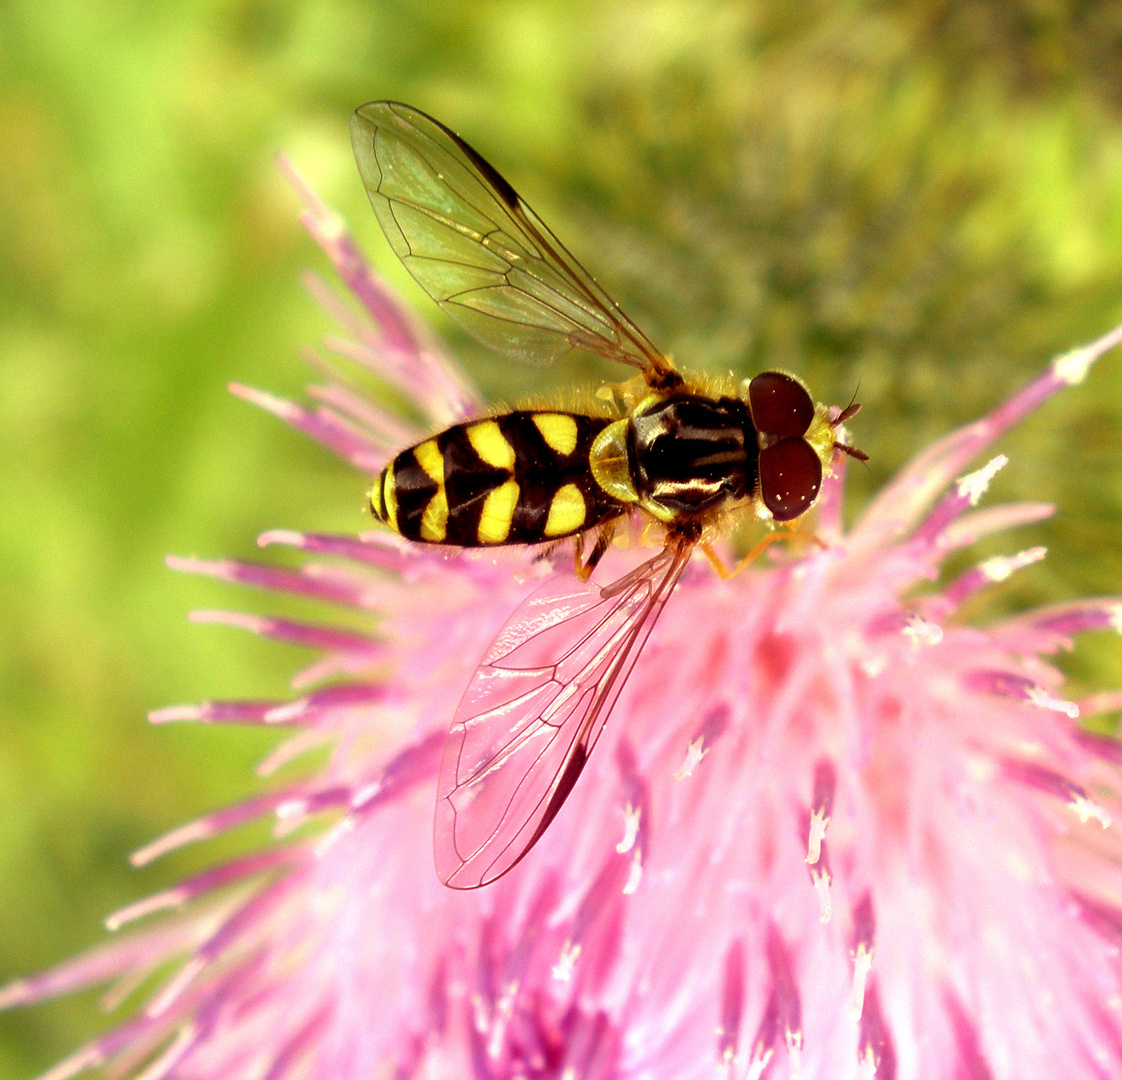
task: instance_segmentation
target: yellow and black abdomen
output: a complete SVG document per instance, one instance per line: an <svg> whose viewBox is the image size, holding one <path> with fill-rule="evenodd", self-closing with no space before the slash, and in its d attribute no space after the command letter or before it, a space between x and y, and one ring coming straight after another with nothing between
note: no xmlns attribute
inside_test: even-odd
<svg viewBox="0 0 1122 1080"><path fill-rule="evenodd" d="M607 494L592 477L588 458L594 438L610 423L607 419L561 412L519 411L453 427L399 454L376 479L369 498L374 516L410 540L466 546L538 543L576 534L622 514L628 506Z"/></svg>

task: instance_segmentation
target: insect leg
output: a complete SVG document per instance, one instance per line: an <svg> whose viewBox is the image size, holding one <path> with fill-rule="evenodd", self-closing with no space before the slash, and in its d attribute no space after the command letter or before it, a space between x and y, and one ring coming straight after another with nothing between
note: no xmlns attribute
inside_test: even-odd
<svg viewBox="0 0 1122 1080"><path fill-rule="evenodd" d="M577 558L577 573L581 580L588 580L610 545L615 531L615 522L609 522L600 527L595 544L586 562L580 566L580 548L578 545Z"/></svg>
<svg viewBox="0 0 1122 1080"><path fill-rule="evenodd" d="M587 580L589 574L584 572L583 559L584 535L582 532L574 538L574 571L581 580Z"/></svg>
<svg viewBox="0 0 1122 1080"><path fill-rule="evenodd" d="M788 530L781 532L777 531L768 533L744 556L731 569L726 565L722 557L707 542L701 542L699 546L719 576L726 580L734 578L753 562L771 545L778 542L813 542L823 549L828 546L816 534L796 532Z"/></svg>

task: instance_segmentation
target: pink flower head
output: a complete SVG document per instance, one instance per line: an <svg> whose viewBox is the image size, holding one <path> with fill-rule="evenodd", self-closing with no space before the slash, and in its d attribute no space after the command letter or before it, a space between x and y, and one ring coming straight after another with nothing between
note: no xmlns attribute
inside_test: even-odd
<svg viewBox="0 0 1122 1080"><path fill-rule="evenodd" d="M566 554L554 566L518 549L446 553L376 530L357 538L270 531L260 541L308 552L302 568L172 559L175 568L323 600L348 627L225 613L198 615L318 649L320 658L297 677L295 700L217 702L159 711L153 719L285 726L292 733L261 767L265 773L312 748L332 747L320 770L186 825L135 855L137 864L264 816L275 820L276 841L111 916L116 942L0 991L6 1006L117 979L113 1003L157 970L163 981L132 1017L49 1072L57 1080L105 1063L113 1075L165 1080L437 1078L760 1078L1008 1080L1122 1077L1122 852L1117 825L1122 748L1082 728L1081 717L1119 705L1113 697L1071 702L1049 657L1085 630L1122 627L1122 599L1092 599L1024 613L982 631L955 619L963 602L1044 555L1036 548L985 561L939 589L931 586L946 555L1052 512L1040 503L977 508L1003 456L978 465L992 441L1122 339L1122 329L1064 357L993 413L920 453L846 531L841 524L844 460L824 487L816 527L825 547L764 559L730 582L695 557L655 626L581 779L542 840L513 871L486 888L460 892L442 885L433 868L433 807L444 739L465 686L512 611L535 590L560 602L573 580ZM348 333L328 347L392 385L432 425L448 424L481 408L467 382L385 291L338 222L306 191L306 223L359 303L359 315L313 285ZM370 475L423 430L332 374L308 408L235 387ZM651 554L639 545L610 553L595 578L610 582Z"/></svg>

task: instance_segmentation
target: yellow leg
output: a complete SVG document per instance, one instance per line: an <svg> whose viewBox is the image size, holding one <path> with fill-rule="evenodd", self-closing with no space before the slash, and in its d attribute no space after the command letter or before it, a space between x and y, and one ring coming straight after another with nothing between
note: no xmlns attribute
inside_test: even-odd
<svg viewBox="0 0 1122 1080"><path fill-rule="evenodd" d="M733 578L753 562L771 545L778 542L796 541L801 542L814 542L825 550L826 544L817 535L789 530L784 532L769 532L731 569L727 567L719 554L707 542L701 542L699 546L719 576L726 580Z"/></svg>
<svg viewBox="0 0 1122 1080"><path fill-rule="evenodd" d="M592 571L586 567L583 558L583 534L579 534L575 539L574 550L574 572L581 581L587 581Z"/></svg>
<svg viewBox="0 0 1122 1080"><path fill-rule="evenodd" d="M587 560L583 562L583 546L584 534L580 534L575 538L574 561L575 573L581 581L587 581L610 545L615 531L615 522L609 522L599 527L596 541Z"/></svg>

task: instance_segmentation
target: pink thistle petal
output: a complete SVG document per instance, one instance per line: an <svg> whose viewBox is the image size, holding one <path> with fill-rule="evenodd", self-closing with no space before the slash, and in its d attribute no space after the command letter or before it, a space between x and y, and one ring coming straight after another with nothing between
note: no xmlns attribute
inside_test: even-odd
<svg viewBox="0 0 1122 1080"><path fill-rule="evenodd" d="M946 604L945 615L960 606L984 588L992 584L1004 582L1017 571L1045 559L1048 550L1043 547L1034 547L1010 556L997 556L986 560L958 578L944 590L942 596Z"/></svg>
<svg viewBox="0 0 1122 1080"><path fill-rule="evenodd" d="M1053 697L1046 689L1031 679L1016 673L994 670L978 670L969 672L963 678L964 685L972 690L995 695L1030 704L1040 708L1060 712L1072 718L1078 716L1078 706L1074 703Z"/></svg>
<svg viewBox="0 0 1122 1080"><path fill-rule="evenodd" d="M1122 633L1122 598L1108 597L1053 605L1002 624L1001 629L1031 635L1041 635L1045 642L1036 646L1042 649L1069 648L1071 639L1082 633L1097 630L1110 630Z"/></svg>
<svg viewBox="0 0 1122 1080"><path fill-rule="evenodd" d="M744 1005L745 962L743 941L737 939L730 946L725 959L717 1050L718 1061L730 1074L739 1052L739 1037Z"/></svg>
<svg viewBox="0 0 1122 1080"><path fill-rule="evenodd" d="M278 155L278 165L306 207L300 219L307 230L332 259L342 279L364 304L392 346L403 351L411 351L417 349L417 340L408 318L403 315L402 308L374 284L365 263L346 230L342 220L314 193L287 155Z"/></svg>
<svg viewBox="0 0 1122 1080"><path fill-rule="evenodd" d="M305 567L300 573L233 560L212 561L169 556L164 560L171 569L213 577L217 579L249 585L257 588L290 593L341 605L360 607L366 606L367 595L362 586L353 580L331 580L313 567Z"/></svg>
<svg viewBox="0 0 1122 1080"><path fill-rule="evenodd" d="M809 820L806 862L812 866L818 863L822 852L822 845L831 816L836 785L836 770L832 762L824 760L818 763L815 768L812 806Z"/></svg>
<svg viewBox="0 0 1122 1080"><path fill-rule="evenodd" d="M379 374L411 399L425 403L425 413L435 426L446 426L480 411L480 403L476 402L469 406L466 401L458 396L449 399L447 393L450 379L445 378L439 387L432 383L433 373L420 367L431 354L424 352L400 352L370 347L361 340L356 341L349 338L329 336L324 341L324 346L340 358L354 362Z"/></svg>
<svg viewBox="0 0 1122 1080"><path fill-rule="evenodd" d="M119 930L122 926L159 911L184 908L192 899L228 885L301 860L306 856L299 848L275 848L270 850L227 862L184 880L178 885L132 904L113 913L106 918L106 927L111 930Z"/></svg>
<svg viewBox="0 0 1122 1080"><path fill-rule="evenodd" d="M983 1055L979 1045L978 1034L975 1026L953 993L948 988L943 996L951 1022L957 1053L957 1067L955 1075L966 1080L993 1080L993 1075Z"/></svg>
<svg viewBox="0 0 1122 1080"><path fill-rule="evenodd" d="M352 806L357 810L368 811L407 790L416 784L435 779L444 742L442 733L434 733L415 744L407 747L394 757L376 777L355 792L352 798Z"/></svg>
<svg viewBox="0 0 1122 1080"><path fill-rule="evenodd" d="M1108 941L1112 941L1118 949L1122 950L1122 909L1075 893L1072 898L1080 916L1099 936Z"/></svg>
<svg viewBox="0 0 1122 1080"><path fill-rule="evenodd" d="M0 1008L27 1004L62 995L106 982L115 977L138 970L146 972L165 962L168 956L190 951L211 932L214 916L204 921L196 911L191 919L177 919L92 949L43 974L13 981L0 989Z"/></svg>
<svg viewBox="0 0 1122 1080"><path fill-rule="evenodd" d="M922 512L952 480L960 470L1002 434L1060 390L1082 381L1093 362L1122 341L1122 327L1118 327L1086 346L1057 357L1047 371L1011 397L985 419L958 430L919 454L871 504L855 532L858 536L881 537L908 531ZM953 516L949 504L928 529L933 533L946 526Z"/></svg>
<svg viewBox="0 0 1122 1080"><path fill-rule="evenodd" d="M625 889L630 877L629 861L616 853L607 856L599 872L582 897L568 927L565 948L579 955L583 962L578 970L579 982L589 984L592 989L600 987L608 976L617 957L619 922Z"/></svg>
<svg viewBox="0 0 1122 1080"><path fill-rule="evenodd" d="M337 733L329 729L306 728L281 743L256 766L256 774L260 777L268 777L305 755L331 745L337 737Z"/></svg>
<svg viewBox="0 0 1122 1080"><path fill-rule="evenodd" d="M303 1056L307 1055L328 1028L333 1018L333 1012L329 1004L324 1004L305 1021L288 1040L277 1049L272 1065L264 1075L262 1080L278 1080L290 1074Z"/></svg>
<svg viewBox="0 0 1122 1080"><path fill-rule="evenodd" d="M673 775L675 780L681 780L691 776L699 764L728 727L729 717L728 705L720 705L713 708L689 740L684 760Z"/></svg>
<svg viewBox="0 0 1122 1080"><path fill-rule="evenodd" d="M920 517L950 484L958 470L957 461L968 462L974 455L974 450L964 454L963 448L972 442L972 428L960 428L917 454L865 509L851 535L850 542L866 539L871 546L890 543L911 531Z"/></svg>
<svg viewBox="0 0 1122 1080"><path fill-rule="evenodd" d="M403 341L382 340L376 318L372 323L368 311L357 311L353 304L344 301L320 275L312 271L305 271L301 279L308 293L332 320L353 339L351 350L363 350L355 354L362 357L363 366L374 372L390 379L399 359L409 355L409 346ZM385 352L392 352L391 357L385 357ZM365 349L356 342L365 343ZM332 341L341 340L333 336Z"/></svg>
<svg viewBox="0 0 1122 1080"><path fill-rule="evenodd" d="M415 425L406 423L388 409L382 409L375 406L357 390L333 383L326 386L308 386L307 391L309 396L341 414L345 418L358 423L361 428L365 429L380 448L387 451L383 460L387 459L402 446L417 442L423 435L423 431Z"/></svg>
<svg viewBox="0 0 1122 1080"><path fill-rule="evenodd" d="M854 1019L862 1019L870 991L869 975L873 961L873 948L875 928L875 915L870 894L866 891L854 909L851 954L853 961L853 987L850 1002L850 1012ZM878 1031L877 1038L882 1037L883 1021L878 1012L876 1019L868 1022Z"/></svg>
<svg viewBox="0 0 1122 1080"><path fill-rule="evenodd" d="M278 806L294 797L297 792L303 790L303 785L295 785L252 798L198 818L174 829L134 852L130 859L134 866L143 866L172 851L187 845L209 839L274 812Z"/></svg>
<svg viewBox="0 0 1122 1080"><path fill-rule="evenodd" d="M1084 731L1076 731L1073 735L1081 747L1103 760L1122 767L1122 742L1115 737ZM1093 715L1099 711L1105 711L1104 705L1111 710L1122 708L1122 694L1110 695L1107 702L1094 698L1083 702L1080 707L1083 715Z"/></svg>
<svg viewBox="0 0 1122 1080"><path fill-rule="evenodd" d="M1050 504L1025 502L1009 504L977 510L963 515L944 530L942 540L944 550L949 551L971 546L986 537L1018 527L1046 520L1055 514L1055 507Z"/></svg>
<svg viewBox="0 0 1122 1080"><path fill-rule="evenodd" d="M66 1080L83 1072L103 1065L118 1054L131 1048L145 1039L149 1025L143 1021L136 1021L119 1027L105 1036L88 1044L74 1054L40 1076L37 1080Z"/></svg>
<svg viewBox="0 0 1122 1080"><path fill-rule="evenodd" d="M317 274L308 273L303 276L305 287L322 308L351 336L347 338L332 336L326 339L324 346L343 359L352 362L393 386L415 402L421 414L429 420L431 426L446 426L482 411L482 403L455 365L438 356L431 346L415 350L395 348L382 340L371 324L338 298ZM318 369L324 366L317 356L312 365ZM388 293L385 283L378 283L378 291ZM338 376L331 374L332 382L337 384Z"/></svg>
<svg viewBox="0 0 1122 1080"><path fill-rule="evenodd" d="M315 816L326 811L348 808L353 804L355 796L352 787L345 785L338 785L331 787L319 789L301 797L285 801L277 807L278 826L275 831L277 836L287 836Z"/></svg>
<svg viewBox="0 0 1122 1080"><path fill-rule="evenodd" d="M497 552L489 557L475 557L469 552L443 550L436 546L411 544L398 535L384 531L364 533L357 540L272 529L258 538L259 547L281 544L319 553L347 558L351 561L391 572L392 576L367 577L353 572L332 579L326 567L310 564L304 572L324 582L336 581L341 590L351 589L352 602L376 611L400 607L403 593L420 582L445 582L450 584L469 576L481 583L507 581L513 576L526 575L525 566L507 568L507 561ZM536 569L547 570L544 562ZM305 591L301 584L296 591Z"/></svg>
<svg viewBox="0 0 1122 1080"><path fill-rule="evenodd" d="M283 704L278 704L264 716L265 723L276 724L302 723L311 724L324 720L337 724L345 719L350 709L357 708L364 709L385 699L386 692L383 684L355 682L320 690Z"/></svg>
<svg viewBox="0 0 1122 1080"><path fill-rule="evenodd" d="M623 824L623 835L616 847L616 852L630 858L630 873L622 891L626 894L632 893L638 888L644 864L644 859L650 844L650 820L651 814L649 788L646 780L639 771L634 751L626 741L620 741L616 754L624 795Z"/></svg>
<svg viewBox="0 0 1122 1080"><path fill-rule="evenodd" d="M1027 787L1035 789L1067 803L1084 822L1091 817L1097 819L1104 829L1110 827L1110 818L1102 808L1095 805L1083 788L1056 771L1031 762L1007 760L1003 762L1003 773L1009 778Z"/></svg>
<svg viewBox="0 0 1122 1080"><path fill-rule="evenodd" d="M379 684L350 683L344 686L331 687L293 700L203 702L193 706L177 706L153 711L149 716L151 723L194 721L202 723L266 725L307 724L322 718L332 721L338 710L349 705L367 706L384 698L384 688Z"/></svg>
<svg viewBox="0 0 1122 1080"><path fill-rule="evenodd" d="M340 219L311 190L288 158L281 156L277 161L305 205L302 223L332 261L340 278L373 319L389 349L415 358L416 381L411 388L415 397L421 401L448 394L449 388L458 387L463 381L456 370L443 364L421 344L419 334L399 303L369 266ZM466 415L476 403L458 395L448 398L448 416L433 418L447 423Z"/></svg>
<svg viewBox="0 0 1122 1080"><path fill-rule="evenodd" d="M998 455L980 469L958 478L952 491L941 500L915 530L913 536L917 542L932 543L939 539L967 508L976 506L987 491L993 478L1009 461L1004 455Z"/></svg>
<svg viewBox="0 0 1122 1080"><path fill-rule="evenodd" d="M190 721L205 723L263 724L268 713L281 703L274 701L229 701L225 702L203 702L198 704L167 707L149 712L149 721L154 724Z"/></svg>
<svg viewBox="0 0 1122 1080"><path fill-rule="evenodd" d="M261 636L288 643L335 653L356 654L362 658L362 662L368 662L384 653L384 647L366 637L331 628L300 623L284 619L259 617L237 612L211 611L195 611L189 616L192 622L200 624L218 624L239 627Z"/></svg>
<svg viewBox="0 0 1122 1080"><path fill-rule="evenodd" d="M367 545L349 536L301 533L290 530L275 529L267 531L258 537L258 546L263 548L275 544L285 545L312 552L329 554L358 561L367 561L388 569L399 569L399 565L390 562L386 553L380 551L373 545ZM382 559L387 560L384 566Z"/></svg>
<svg viewBox="0 0 1122 1080"><path fill-rule="evenodd" d="M895 1051L891 1035L882 1013L876 984L871 982L865 992L861 1012L861 1021L858 1046L859 1060L871 1069L877 1080L894 1080L897 1074Z"/></svg>
<svg viewBox="0 0 1122 1080"><path fill-rule="evenodd" d="M368 473L375 472L385 463L385 453L369 436L362 433L334 413L325 409L311 410L271 395L237 383L230 383L229 388L231 393L275 415L290 426L322 444L358 469Z"/></svg>

